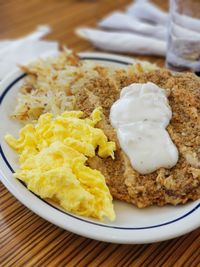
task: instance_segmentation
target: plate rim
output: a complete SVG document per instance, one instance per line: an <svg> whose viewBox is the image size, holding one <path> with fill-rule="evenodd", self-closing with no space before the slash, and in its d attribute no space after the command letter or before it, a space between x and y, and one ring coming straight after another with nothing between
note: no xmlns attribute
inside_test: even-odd
<svg viewBox="0 0 200 267"><path fill-rule="evenodd" d="M191 227L184 229L186 230L178 228L178 232L171 235L162 235L158 237L156 235L152 238L147 237L141 239L127 238L120 237L115 233L111 237L107 236L103 237L98 235L98 231L92 234L86 234L82 231L78 231L72 227L66 227L56 221L56 222L44 214L33 208L32 205L27 205L26 201L21 197L18 194L12 184L10 185L4 174L0 168L0 172L3 178L2 182L13 195L22 203L31 210L40 216L48 221L53 223L65 229L83 236L92 238L97 240L116 243L133 244L140 244L154 242L161 241L173 238L181 235L191 231L200 226L198 222ZM94 52L83 52L79 53L80 57L86 59L96 59L109 61L106 59L110 59L118 63L123 64L122 61L126 65L136 62L146 62L144 61L136 60L132 58L124 56L104 53ZM19 75L23 76L23 72L17 70L12 73L3 79L0 84L0 92L2 87L5 89L8 84L12 83L14 78L19 78ZM123 229L121 228L116 231L125 231L123 230L130 231L141 230L145 231L153 228L143 229L131 229L125 228ZM98 228L106 227L103 225L98 224L94 226ZM200 204L200 203L193 209L199 209ZM110 226L108 229L113 229L118 228ZM85 220L84 223L92 223L89 221ZM80 216L75 216L72 218L76 219ZM1 99L5 92L5 91L2 92ZM26 189L29 193L33 194L33 193ZM54 209L55 211L55 207L50 207ZM49 204L45 204L49 207ZM71 215L66 213L65 215ZM199 210L198 211L200 216ZM83 223L83 221L80 222ZM100 229L95 229L98 230Z"/></svg>

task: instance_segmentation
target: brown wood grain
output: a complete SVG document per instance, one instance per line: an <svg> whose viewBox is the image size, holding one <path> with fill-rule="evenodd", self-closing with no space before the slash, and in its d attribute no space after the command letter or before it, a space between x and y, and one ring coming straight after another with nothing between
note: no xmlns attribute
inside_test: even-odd
<svg viewBox="0 0 200 267"><path fill-rule="evenodd" d="M47 266L124 266L160 266L169 267L174 266L178 267L181 266L196 267L200 266L200 228L184 236L171 240L152 244L138 245L122 245L99 242L76 235L57 227L37 216L25 207L9 193L5 187L0 183L0 266L4 267L9 266L15 267L28 266L40 267ZM0 39L7 38L15 38L20 37L32 31L40 24L49 24L53 29L52 33L47 36L46 39L59 41L61 45L66 45L78 52L79 51L93 51L95 50L90 43L77 37L74 33L75 28L82 25L95 26L98 19L113 10L118 9L123 9L131 0L123 0L110 1L102 0L48 0L44 1L38 0L31 0L27 1L23 0L0 0L1 21L0 26ZM155 57L139 57L136 55L130 55L132 56L158 63L161 67L164 63L163 58ZM167 1L159 0L155 0L163 9L167 9Z"/></svg>

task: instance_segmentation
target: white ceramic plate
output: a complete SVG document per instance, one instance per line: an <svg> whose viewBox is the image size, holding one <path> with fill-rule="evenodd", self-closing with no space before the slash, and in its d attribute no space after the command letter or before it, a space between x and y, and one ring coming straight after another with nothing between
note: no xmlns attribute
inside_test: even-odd
<svg viewBox="0 0 200 267"><path fill-rule="evenodd" d="M143 209L139 209L124 202L118 201L114 201L114 205L117 217L116 221L112 223L108 221L102 222L74 215L64 211L58 207L41 199L30 191L18 180L13 177L13 171L18 168L16 153L4 142L4 137L6 133L11 133L17 136L20 125L8 118L11 113L16 103L17 92L20 84L23 82L24 74L19 71L12 74L2 81L0 87L0 109L1 133L0 131L1 147L0 170L2 182L16 198L31 210L43 218L62 228L83 236L103 241L118 243L134 244L155 242L165 240L179 236L191 231L200 226L200 201L190 202L186 205L158 207L155 206ZM81 53L82 59L88 59L110 65L124 67L133 62L131 58L108 54L96 53Z"/></svg>

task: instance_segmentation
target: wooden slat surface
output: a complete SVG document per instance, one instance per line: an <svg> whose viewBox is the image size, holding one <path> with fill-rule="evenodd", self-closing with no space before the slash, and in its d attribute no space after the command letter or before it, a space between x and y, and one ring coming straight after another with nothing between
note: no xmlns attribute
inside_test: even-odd
<svg viewBox="0 0 200 267"><path fill-rule="evenodd" d="M0 183L0 266L57 266L154 266L182 266L195 267L200 266L200 228L194 231L181 237L168 241L151 244L141 245L123 245L104 243L81 237L61 229L44 220L33 213L26 208L10 194L4 186ZM28 33L33 30L39 24L50 24L54 31L46 37L50 40L58 40L60 44L64 44L77 51L91 51L95 50L89 42L79 39L74 33L74 28L81 25L94 26L97 20L112 10L117 9L122 9L132 1L128 0L109 1L103 0L48 0L44 1L38 0L0 0L1 21L0 24L0 38L16 38ZM147 59L162 66L164 62L162 58L154 57L140 57L142 59ZM155 0L155 2L165 9L167 8L167 1L159 0ZM139 57L136 54L131 56Z"/></svg>

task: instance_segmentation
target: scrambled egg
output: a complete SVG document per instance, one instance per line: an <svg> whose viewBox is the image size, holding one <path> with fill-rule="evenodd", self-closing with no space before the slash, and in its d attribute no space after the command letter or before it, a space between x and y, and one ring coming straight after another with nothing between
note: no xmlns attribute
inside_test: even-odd
<svg viewBox="0 0 200 267"><path fill-rule="evenodd" d="M115 215L112 202L112 197L105 182L105 177L98 171L86 166L87 162L87 157L91 157L95 156L96 150L100 157L106 157L110 156L114 158L115 143L107 140L107 138L102 130L94 127L97 122L101 120L101 108L98 108L93 111L90 118L82 119L83 112L79 111L71 111L65 112L61 115L54 118L52 114L48 113L41 115L36 124L27 124L20 132L18 141L10 135L5 136L7 143L20 154L20 169L16 171L15 176L27 184L27 187L42 198L48 198L57 202L66 210L81 215L97 218L101 220L106 216L111 220L115 220Z"/></svg>

